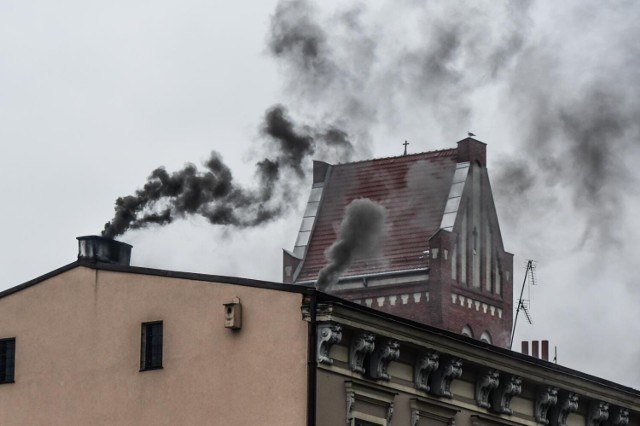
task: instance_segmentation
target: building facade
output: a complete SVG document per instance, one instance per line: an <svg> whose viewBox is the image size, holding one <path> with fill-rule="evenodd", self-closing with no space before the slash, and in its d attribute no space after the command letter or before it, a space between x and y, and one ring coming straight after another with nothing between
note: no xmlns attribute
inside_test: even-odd
<svg viewBox="0 0 640 426"><path fill-rule="evenodd" d="M283 282L310 286L315 285L320 272L329 262L324 254L339 237L339 230L346 208L354 199L367 198L381 204L387 212L386 233L377 256L356 258L327 291L343 298L399 316L462 334L500 346L507 347L510 339L513 307L513 255L505 251L486 166L486 144L470 137L458 142L456 148L410 155L334 165L318 162L314 163L314 180L300 230L293 251L284 251Z"/></svg>
<svg viewBox="0 0 640 426"><path fill-rule="evenodd" d="M81 238L79 260L46 275L0 293L0 425L194 425L421 426L425 425L454 426L640 426L640 391L452 332L403 318L306 287L130 266L122 247L98 236Z"/></svg>

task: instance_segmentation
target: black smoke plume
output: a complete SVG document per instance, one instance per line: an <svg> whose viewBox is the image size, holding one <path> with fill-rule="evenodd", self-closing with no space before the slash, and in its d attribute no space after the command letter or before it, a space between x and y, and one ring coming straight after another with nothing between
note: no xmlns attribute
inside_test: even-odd
<svg viewBox="0 0 640 426"><path fill-rule="evenodd" d="M324 291L338 280L339 276L350 266L353 261L362 258L376 257L380 250L380 245L386 234L386 209L380 204L369 199L355 199L346 207L344 217L340 227L338 240L327 249L325 256L330 263L320 271L316 285L317 289Z"/></svg>
<svg viewBox="0 0 640 426"><path fill-rule="evenodd" d="M296 126L284 107L277 105L267 110L261 132L271 156L257 162L255 175L257 182L255 188L247 189L234 182L232 172L217 152L213 152L204 164L205 170L201 171L194 164L186 164L182 170L170 173L161 167L154 170L143 187L131 195L116 199L114 218L105 225L102 235L112 238L131 229L137 229L152 225L165 225L185 216L198 215L205 217L211 224L244 227L256 226L277 219L295 201L296 187L304 177L308 159L316 150L317 146L341 147L338 155L348 157L352 151L352 146L346 133L333 125L312 127L308 126Z"/></svg>

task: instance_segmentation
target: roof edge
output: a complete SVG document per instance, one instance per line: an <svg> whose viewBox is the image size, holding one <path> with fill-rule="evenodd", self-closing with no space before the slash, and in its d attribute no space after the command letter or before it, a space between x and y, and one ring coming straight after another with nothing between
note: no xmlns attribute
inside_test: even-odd
<svg viewBox="0 0 640 426"><path fill-rule="evenodd" d="M23 283L7 289L1 292L0 293L0 299L23 290L27 288L31 287L41 282L80 266L80 261L75 261L49 272Z"/></svg>
<svg viewBox="0 0 640 426"><path fill-rule="evenodd" d="M86 267L90 269L106 271L148 275L171 278L187 279L197 281L214 282L237 285L303 294L307 294L311 291L309 287L266 281L257 280L248 278L224 276L190 272L166 270L135 266L129 266L106 263L77 260L33 279L0 292L0 299L19 292L77 267Z"/></svg>
<svg viewBox="0 0 640 426"><path fill-rule="evenodd" d="M485 350L506 358L514 359L520 362L531 364L541 368L565 375L578 377L582 380L612 389L640 398L640 390L590 374L548 361L523 354L519 352L487 343L482 341L433 326L421 323L391 314L344 299L337 296L318 291L316 291L318 301L327 302L346 307L396 323L438 335L442 337L469 345L481 350Z"/></svg>

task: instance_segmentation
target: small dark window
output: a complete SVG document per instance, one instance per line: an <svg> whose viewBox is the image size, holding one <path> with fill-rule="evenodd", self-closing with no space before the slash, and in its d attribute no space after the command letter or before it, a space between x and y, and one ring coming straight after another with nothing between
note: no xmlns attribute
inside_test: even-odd
<svg viewBox="0 0 640 426"><path fill-rule="evenodd" d="M15 338L10 338L6 339L0 339L0 383L13 383L15 376Z"/></svg>
<svg viewBox="0 0 640 426"><path fill-rule="evenodd" d="M163 325L162 321L142 323L141 344L141 349L140 370L142 371L162 368L163 344Z"/></svg>

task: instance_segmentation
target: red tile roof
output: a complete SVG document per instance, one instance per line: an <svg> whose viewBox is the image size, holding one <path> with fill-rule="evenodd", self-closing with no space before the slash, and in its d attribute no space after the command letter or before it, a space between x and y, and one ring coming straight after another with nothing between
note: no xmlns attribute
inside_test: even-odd
<svg viewBox="0 0 640 426"><path fill-rule="evenodd" d="M428 267L428 257L425 252L429 247L429 238L439 229L456 166L457 148L417 154L335 165L325 183L320 207L301 271L296 281L315 281L320 270L328 263L324 253L336 241L346 206L355 198L368 198L380 203L387 209L387 236L383 242L380 258L355 260L342 277L383 272L404 271Z"/></svg>

